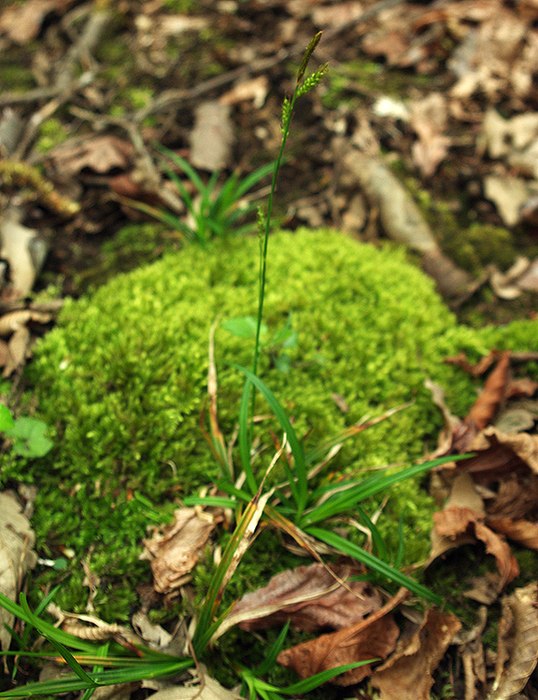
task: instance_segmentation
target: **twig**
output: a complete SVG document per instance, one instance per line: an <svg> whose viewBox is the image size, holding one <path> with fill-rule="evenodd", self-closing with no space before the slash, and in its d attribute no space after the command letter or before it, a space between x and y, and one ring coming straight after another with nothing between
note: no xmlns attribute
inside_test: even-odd
<svg viewBox="0 0 538 700"><path fill-rule="evenodd" d="M98 4L96 10L91 13L77 41L71 47L65 56L58 72L53 86L41 89L41 99L44 95L50 100L33 115L17 148L13 154L16 159L23 159L33 140L41 124L66 103L77 90L89 84L93 79L93 74L87 70L77 80L73 79L78 64L83 56L88 56L97 45L102 34L110 18L110 12Z"/></svg>

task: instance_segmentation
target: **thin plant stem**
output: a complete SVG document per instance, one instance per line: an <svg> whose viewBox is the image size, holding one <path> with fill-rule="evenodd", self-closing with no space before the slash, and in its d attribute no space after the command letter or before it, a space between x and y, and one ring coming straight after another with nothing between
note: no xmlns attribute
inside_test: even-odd
<svg viewBox="0 0 538 700"><path fill-rule="evenodd" d="M278 178L289 133L294 109L299 96L305 92L300 90L304 85L303 81L308 63L321 38L322 32L317 32L306 48L300 65L296 75L296 83L290 100L285 99L282 118L281 131L281 142L278 154L274 165L270 190L267 202L267 207L263 223L263 232L260 250L259 288L255 340L252 369L252 373L257 376L259 363L261 333L264 309L266 286L268 243L272 220L273 204ZM248 443L251 444L252 430L255 412L256 388L250 385L251 399Z"/></svg>

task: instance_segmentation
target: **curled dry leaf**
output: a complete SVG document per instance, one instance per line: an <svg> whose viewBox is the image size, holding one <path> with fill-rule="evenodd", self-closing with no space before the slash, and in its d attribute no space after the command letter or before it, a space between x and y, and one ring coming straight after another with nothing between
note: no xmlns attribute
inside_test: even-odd
<svg viewBox="0 0 538 700"><path fill-rule="evenodd" d="M495 557L500 577L499 584L499 591L519 574L519 567L505 539L484 524L485 510L483 502L477 491L471 478L468 474L464 473L455 478L450 498L442 512L433 513L434 527L432 531L432 547L429 560L430 563L447 551L463 544L479 540L485 544L487 552Z"/></svg>
<svg viewBox="0 0 538 700"><path fill-rule="evenodd" d="M226 622L231 620L245 630L261 629L284 624L288 619L295 628L310 632L322 628L341 629L361 620L381 607L381 595L366 582L361 581L347 582L353 570L347 565L337 565L332 568L333 573L340 579L346 581L347 588L342 585L323 565L316 563L280 573L273 577L267 586L247 594L235 605Z"/></svg>
<svg viewBox="0 0 538 700"><path fill-rule="evenodd" d="M151 539L144 540L145 549L140 559L150 559L154 580L155 590L161 593L168 594L178 589L187 579L189 573L196 563L202 550L215 526L213 515L191 508L178 508L174 514L174 522L163 529L162 533L155 532Z"/></svg>
<svg viewBox="0 0 538 700"><path fill-rule="evenodd" d="M522 519L514 519L507 517L501 517L497 518L488 518L487 522L496 532L504 534L508 538L530 549L538 550L538 523Z"/></svg>
<svg viewBox="0 0 538 700"><path fill-rule="evenodd" d="M500 473L508 474L516 470L521 471L528 467L533 473L538 475L538 435L523 433L511 434L502 432L493 427L488 427L477 436L469 448L473 451L479 452L476 456L466 460L465 469L475 477L485 481L492 478Z"/></svg>
<svg viewBox="0 0 538 700"><path fill-rule="evenodd" d="M381 608L364 620L333 633L324 635L281 652L276 660L284 666L291 668L303 679L318 673L347 663L376 658L386 658L394 648L399 635L399 630L390 612L406 598L408 592L404 589L403 588ZM333 679L332 683L343 686L347 686L358 683L372 672L371 666L367 665L347 672Z"/></svg>
<svg viewBox="0 0 538 700"><path fill-rule="evenodd" d="M538 662L538 584L534 582L525 587L516 589L513 594L503 599L502 604L502 614L499 627L498 651L495 682L488 700L508 700L524 689Z"/></svg>
<svg viewBox="0 0 538 700"><path fill-rule="evenodd" d="M33 549L35 541L35 535L28 520L15 496L11 492L0 493L0 591L11 600L16 600L22 579L28 570L35 566L37 559ZM0 607L0 647L3 651L7 651L10 645L11 635L7 629L13 625L13 616L4 609Z"/></svg>
<svg viewBox="0 0 538 700"><path fill-rule="evenodd" d="M399 644L395 653L380 667L372 674L371 685L380 691L380 700L429 700L431 688L433 684L433 673L443 657L448 647L461 627L461 623L454 615L430 608L416 631L404 645Z"/></svg>

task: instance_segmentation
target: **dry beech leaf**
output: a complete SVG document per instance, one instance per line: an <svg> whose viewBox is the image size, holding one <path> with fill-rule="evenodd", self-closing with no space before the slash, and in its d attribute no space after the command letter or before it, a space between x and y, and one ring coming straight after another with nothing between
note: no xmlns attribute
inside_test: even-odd
<svg viewBox="0 0 538 700"><path fill-rule="evenodd" d="M454 615L434 609L430 609L416 632L403 649L399 649L379 668L372 675L371 684L380 691L380 700L429 700L431 688L433 684L433 673L444 655L448 647L461 627L461 623Z"/></svg>
<svg viewBox="0 0 538 700"><path fill-rule="evenodd" d="M470 476L466 472L456 477L454 481L451 494L446 506L443 510L433 514L434 526L431 535L432 547L429 559L429 564L447 551L463 544L479 540L485 544L487 553L492 554L495 558L500 576L499 585L499 590L516 577L519 573L518 565L506 541L484 524L485 511L482 499L479 495Z"/></svg>
<svg viewBox="0 0 538 700"><path fill-rule="evenodd" d="M243 629L248 631L282 625L289 619L293 627L310 632L323 628L341 629L361 620L381 607L381 595L366 582L359 581L347 583L349 590L340 583L335 578L323 565L316 563L280 573L273 577L267 586L245 595L234 607L225 623L232 621ZM352 572L351 566L341 565L331 568L335 575L342 580L346 580Z"/></svg>
<svg viewBox="0 0 538 700"><path fill-rule="evenodd" d="M498 654L495 680L492 692L489 696L489 700L508 700L524 689L538 662L538 584L534 582L525 587L516 589L513 594L503 599L502 604L502 614L499 626Z"/></svg>
<svg viewBox="0 0 538 700"><path fill-rule="evenodd" d="M509 379L510 361L510 352L503 352L500 357L497 364L488 377L480 394L470 410L464 421L481 430L490 424L503 400L504 400Z"/></svg>
<svg viewBox="0 0 538 700"><path fill-rule="evenodd" d="M405 588L401 590L381 608L366 619L351 626L330 634L326 634L283 651L279 654L277 661L286 667L291 668L303 679L318 673L347 663L376 658L386 658L394 648L400 632L392 617L391 611L404 600L408 593ZM347 672L330 681L337 685L346 686L358 683L372 672L371 666L367 665Z"/></svg>
<svg viewBox="0 0 538 700"><path fill-rule="evenodd" d="M144 540L145 549L140 559L150 559L154 580L154 587L157 592L166 594L178 589L185 582L186 577L195 565L202 550L215 526L213 516L193 508L178 508L174 514L174 522L163 529L162 533L155 532L151 539Z"/></svg>
<svg viewBox="0 0 538 700"><path fill-rule="evenodd" d="M67 144L56 148L50 153L50 157L54 162L56 168L64 174L74 175L86 168L94 172L103 174L115 169L125 169L130 167L133 154L133 146L127 141L113 135L102 135L83 140L75 145Z"/></svg>
<svg viewBox="0 0 538 700"><path fill-rule="evenodd" d="M492 427L488 427L476 436L469 449L478 452L477 456L471 458L465 462L465 469L476 477L490 478L499 472L509 474L517 469L521 470L525 466L538 475L538 435L532 435L528 433L520 433L514 434L504 433Z"/></svg>
<svg viewBox="0 0 538 700"><path fill-rule="evenodd" d="M23 513L19 502L11 492L0 493L0 591L14 602L18 595L18 587L21 580L29 569L35 566L37 559L33 549L35 541L35 536L28 519ZM0 608L0 647L3 651L7 651L10 645L11 635L6 626L10 627L13 623L13 616L7 612L4 608Z"/></svg>
<svg viewBox="0 0 538 700"><path fill-rule="evenodd" d="M211 171L221 170L230 164L231 154L231 149L234 139L233 125L230 116L230 106L217 101L209 101L198 104L194 114L194 127L190 135L190 162L196 168Z"/></svg>

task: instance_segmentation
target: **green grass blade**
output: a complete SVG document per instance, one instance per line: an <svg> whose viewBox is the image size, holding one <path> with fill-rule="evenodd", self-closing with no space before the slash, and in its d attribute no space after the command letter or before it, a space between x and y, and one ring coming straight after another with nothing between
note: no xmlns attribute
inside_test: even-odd
<svg viewBox="0 0 538 700"><path fill-rule="evenodd" d="M206 187L202 180L194 168L183 158L169 149L161 145L156 146L160 152L167 156L169 160L186 174L200 194L202 194L206 188Z"/></svg>
<svg viewBox="0 0 538 700"><path fill-rule="evenodd" d="M405 468L393 474L380 473L369 477L360 482L355 486L343 491L339 491L329 498L323 503L306 513L300 522L300 526L304 528L340 514L348 510L363 500L386 490L398 482L414 477L445 463L458 460L467 459L470 455L453 455L432 460Z"/></svg>
<svg viewBox="0 0 538 700"><path fill-rule="evenodd" d="M278 688L278 691L286 695L302 695L308 692L331 680L335 677L350 670L381 660L377 658L349 663L335 668L324 671L284 688Z"/></svg>
<svg viewBox="0 0 538 700"><path fill-rule="evenodd" d="M379 530L375 524L368 515L358 504L356 507L362 521L371 533L374 552L380 558L386 562L388 559L387 548Z"/></svg>
<svg viewBox="0 0 538 700"><path fill-rule="evenodd" d="M89 674L91 686L78 677L71 677L55 680L31 683L0 693L0 698L29 697L44 695L55 695L68 692L84 691L89 687L104 686L127 683L178 674L194 665L192 659L172 659L170 661L158 663L140 663L135 667L124 669L112 669Z"/></svg>
<svg viewBox="0 0 538 700"><path fill-rule="evenodd" d="M80 639L57 628L53 625L40 618L40 633L44 635L47 639L53 639L69 647L90 653L95 653L95 645L89 642ZM22 607L0 592L0 606L26 623L32 625L33 623L31 619Z"/></svg>
<svg viewBox="0 0 538 700"><path fill-rule="evenodd" d="M239 444L241 464L246 477L246 483L250 491L251 497L257 491L258 487L257 481L252 468L251 457L251 428L249 416L249 410L251 393L252 389L249 382L245 382L240 405L239 418Z"/></svg>
<svg viewBox="0 0 538 700"><path fill-rule="evenodd" d="M274 667L278 655L282 649L290 627L290 620L289 620L282 629L276 639L267 652L263 661L256 669L256 675L262 676L268 673Z"/></svg>
<svg viewBox="0 0 538 700"><path fill-rule="evenodd" d="M65 645L51 637L48 637L41 623L41 618L33 614L28 605L25 594L20 594L21 605L31 623L39 633L43 635L47 640L58 652L65 660L70 667L74 674L87 684L85 687L92 687L94 684L90 675L86 672L75 658L69 649Z"/></svg>
<svg viewBox="0 0 538 700"><path fill-rule="evenodd" d="M380 559L362 549L362 548L342 537L330 531L315 527L311 527L306 530L307 533L334 548L341 553L356 559L372 570L393 582L408 589L416 595L421 597L437 605L442 605L442 599L426 587L415 581Z"/></svg>
<svg viewBox="0 0 538 700"><path fill-rule="evenodd" d="M273 173L274 169L274 162L272 162L262 166L254 171L249 175L242 179L239 184L235 193L237 199L239 199L245 195L256 184L269 175Z"/></svg>
<svg viewBox="0 0 538 700"><path fill-rule="evenodd" d="M293 427L285 411L274 395L264 382L249 370L238 365L232 365L245 374L246 378L259 390L266 400L285 433L294 458L295 473L292 473L287 464L285 465L290 481L289 485L295 499L297 507L297 516L300 517L306 505L308 493L307 472L303 448Z"/></svg>
<svg viewBox="0 0 538 700"><path fill-rule="evenodd" d="M223 508L230 508L234 509L237 505L237 500L224 497L213 496L201 497L191 496L183 499L184 505L189 506L199 505L203 506Z"/></svg>

